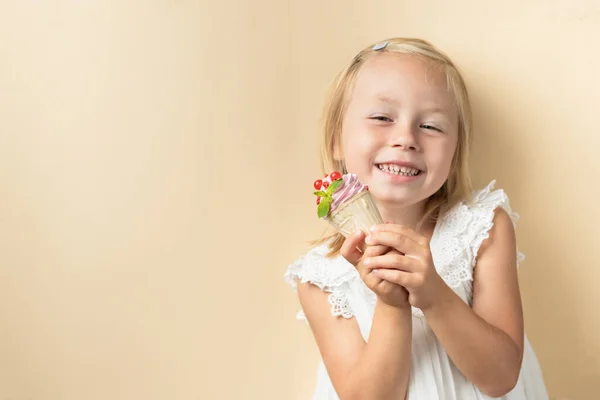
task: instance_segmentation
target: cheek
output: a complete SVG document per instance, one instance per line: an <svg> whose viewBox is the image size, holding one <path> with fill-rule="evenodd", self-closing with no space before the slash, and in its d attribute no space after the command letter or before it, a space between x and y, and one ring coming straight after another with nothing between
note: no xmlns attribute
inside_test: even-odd
<svg viewBox="0 0 600 400"><path fill-rule="evenodd" d="M450 171L456 147L456 143L447 141L436 143L435 150L436 151L430 152L429 162L434 166L437 171L444 174L448 174Z"/></svg>
<svg viewBox="0 0 600 400"><path fill-rule="evenodd" d="M354 165L358 162L363 162L367 159L372 158L372 153L377 146L376 137L367 127L357 127L353 129L349 129L343 133L342 140L342 147L345 160L347 165Z"/></svg>

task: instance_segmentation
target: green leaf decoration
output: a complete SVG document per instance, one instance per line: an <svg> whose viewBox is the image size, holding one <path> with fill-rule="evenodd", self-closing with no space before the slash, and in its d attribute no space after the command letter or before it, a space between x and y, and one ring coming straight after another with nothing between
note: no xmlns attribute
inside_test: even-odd
<svg viewBox="0 0 600 400"><path fill-rule="evenodd" d="M325 217L328 214L330 209L331 199L330 197L323 197L319 205L317 210L318 212L318 217L321 218Z"/></svg>
<svg viewBox="0 0 600 400"><path fill-rule="evenodd" d="M317 191L315 192L314 193L314 194L320 197L328 197L328 194L322 191Z"/></svg>
<svg viewBox="0 0 600 400"><path fill-rule="evenodd" d="M332 182L328 188L327 188L326 192L331 195L334 191L338 189L343 182L343 179L339 179L337 180Z"/></svg>

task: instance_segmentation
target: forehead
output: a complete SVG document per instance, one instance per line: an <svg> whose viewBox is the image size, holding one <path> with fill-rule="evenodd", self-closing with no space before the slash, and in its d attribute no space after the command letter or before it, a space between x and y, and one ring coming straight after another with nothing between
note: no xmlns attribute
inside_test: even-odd
<svg viewBox="0 0 600 400"><path fill-rule="evenodd" d="M386 102L396 102L401 103L411 101L423 101L444 109L453 109L454 99L452 91L448 86L445 72L441 66L433 62L414 55L407 55L387 52L376 55L365 62L357 76L353 92L352 99L362 99L370 101L379 100Z"/></svg>

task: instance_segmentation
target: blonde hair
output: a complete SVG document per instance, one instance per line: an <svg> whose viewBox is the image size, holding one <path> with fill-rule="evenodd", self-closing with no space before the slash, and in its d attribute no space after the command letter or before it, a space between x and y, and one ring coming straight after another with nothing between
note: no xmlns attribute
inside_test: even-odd
<svg viewBox="0 0 600 400"><path fill-rule="evenodd" d="M447 84L453 95L459 118L458 140L448 179L439 190L428 199L425 213L419 224L419 228L424 222L430 221L435 222L444 213L460 202L470 200L472 188L469 172L469 150L471 139L472 113L466 86L460 73L449 57L424 40L411 38L392 38L380 43L388 42L386 46L372 44L358 53L347 66L338 74L331 87L324 106L322 118L320 150L321 156L321 167L323 174L336 170L347 174L343 160L335 160L334 152L339 145L342 131L342 123L358 73L367 60L382 52L417 56L442 69L446 77ZM332 256L338 253L345 239L340 233L325 235L311 244L316 245L329 242L330 251L328 255Z"/></svg>

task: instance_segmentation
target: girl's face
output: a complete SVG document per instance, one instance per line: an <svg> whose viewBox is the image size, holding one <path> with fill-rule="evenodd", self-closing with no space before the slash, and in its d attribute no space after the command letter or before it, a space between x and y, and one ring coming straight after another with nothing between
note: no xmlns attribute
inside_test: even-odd
<svg viewBox="0 0 600 400"><path fill-rule="evenodd" d="M458 114L451 91L447 87L446 78L443 72L416 56L382 53L365 62L358 74L342 125L341 146L336 152L336 157L344 159L347 171L356 174L362 183L367 184L376 201L397 205L412 205L423 201L440 189L448 177L458 138Z"/></svg>

